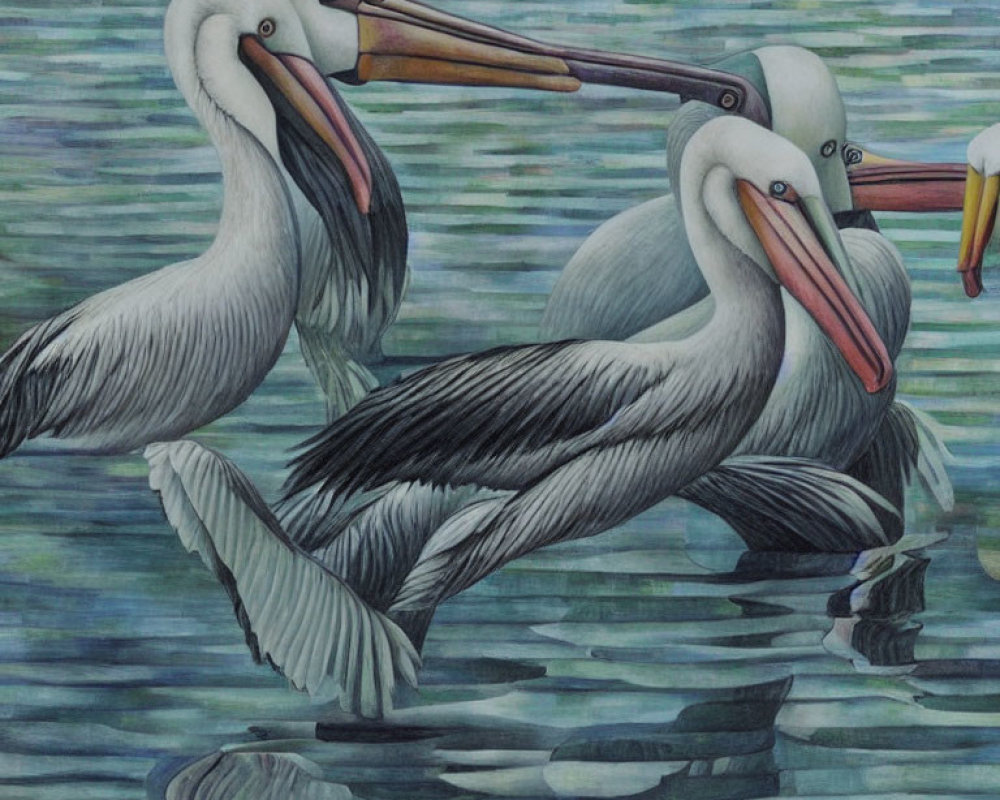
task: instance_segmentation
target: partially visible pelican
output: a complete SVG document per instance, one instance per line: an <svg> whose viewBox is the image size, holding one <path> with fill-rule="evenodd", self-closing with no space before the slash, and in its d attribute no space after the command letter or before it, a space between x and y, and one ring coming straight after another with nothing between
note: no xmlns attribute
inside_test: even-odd
<svg viewBox="0 0 1000 800"><path fill-rule="evenodd" d="M716 66L743 75L756 87L768 108L767 123L774 132L794 143L810 158L822 185L824 198L841 227L876 227L869 210L960 210L965 178L965 165L912 163L879 157L848 141L846 113L835 78L820 57L799 46L767 46L723 60ZM670 193L626 210L599 226L570 259L555 283L540 324L541 337L549 341L563 338L624 339L656 324L707 296L708 290L686 243L678 200ZM672 186L676 186L685 142L705 122L723 113L717 106L689 101L675 114L667 130L667 172Z"/></svg>
<svg viewBox="0 0 1000 800"><path fill-rule="evenodd" d="M843 231L845 278L870 315L893 360L900 351L909 324L910 286L898 250L875 230L870 215L853 210L852 188L856 183L868 209L919 210L957 206L965 175L956 165L906 163L875 157L846 141L846 115L836 82L821 59L800 47L775 46L753 50L752 58L759 64L773 129L803 149L816 169L827 204L847 226ZM893 403L895 382L874 396L861 391L825 338L795 301L786 295L786 354L780 376L768 404L735 453L766 459L776 456L813 459L849 473L880 493L897 509L902 507L904 481L916 467L947 509L951 503L951 488L942 464L947 455L926 418L907 405ZM579 336L655 341L677 324L672 315L708 313L712 302L685 241L681 218L684 206L669 195L630 209L601 226L578 250L556 284L542 320L543 339ZM723 516L752 548L850 550L881 543L860 539L850 530L851 516L815 515L811 506L794 502L792 491L761 483L763 472L747 462L713 471L679 494ZM669 173L676 180L685 141L718 110L693 102L681 108L668 129ZM898 538L902 531L900 515L880 512L889 537ZM668 218L668 226L653 226L653 218Z"/></svg>
<svg viewBox="0 0 1000 800"><path fill-rule="evenodd" d="M196 550L229 590L255 656L277 665L298 687L312 691L326 681L339 686L343 708L369 715L381 713L390 704L391 676L375 646L355 647L373 609L398 622L418 648L437 604L510 561L543 545L598 534L663 500L729 454L762 409L782 362L784 315L779 284L792 293L822 327L867 391L878 392L892 379L891 361L872 324L836 270L844 253L813 168L801 151L768 130L742 119L725 116L707 123L687 144L680 174L686 229L695 256L715 299L714 311L677 338L649 343L572 341L502 348L442 362L374 392L315 437L298 460L276 518L240 471L220 455L189 441L147 447L151 487L159 492L168 518L188 548ZM378 658L382 669L372 685L344 678L345 660L367 675L367 661Z"/></svg>
<svg viewBox="0 0 1000 800"><path fill-rule="evenodd" d="M982 291L982 270L984 253L993 231L997 219L998 199L1000 195L1000 124L996 124L977 135L970 143L967 150L968 166L958 269L962 275L966 294L970 297L977 297Z"/></svg>

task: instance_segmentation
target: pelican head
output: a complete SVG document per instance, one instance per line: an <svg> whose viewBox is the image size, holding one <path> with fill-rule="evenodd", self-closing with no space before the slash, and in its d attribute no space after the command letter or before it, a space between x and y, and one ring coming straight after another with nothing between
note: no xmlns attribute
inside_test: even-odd
<svg viewBox="0 0 1000 800"><path fill-rule="evenodd" d="M996 124L977 135L970 143L967 150L968 165L963 210L963 218L958 269L962 275L966 293L970 297L977 297L982 291L981 275L984 251L990 239L997 218L998 198L1000 194L1000 124Z"/></svg>
<svg viewBox="0 0 1000 800"><path fill-rule="evenodd" d="M847 139L845 108L834 77L821 58L808 50L795 46L768 46L724 59L715 66L742 76L756 86L767 105L772 130L796 145L808 156L821 182L824 197L831 212L853 219L852 211L930 211L955 209L964 189L965 171L959 165L912 162L882 157Z"/></svg>
<svg viewBox="0 0 1000 800"><path fill-rule="evenodd" d="M705 124L690 140L681 165L681 189L685 209L702 207L712 225L684 217L693 248L708 238L721 235L794 296L837 347L870 393L882 389L892 377L892 362L871 320L840 274L849 260L823 196L822 186L809 157L789 141L746 120L722 116Z"/></svg>
<svg viewBox="0 0 1000 800"><path fill-rule="evenodd" d="M822 59L810 51L797 46L769 46L754 50L762 71L769 103L773 131L793 144L807 156L818 178L827 207L834 213L851 210L853 205L846 167L842 157L847 127L846 114L836 80Z"/></svg>
<svg viewBox="0 0 1000 800"><path fill-rule="evenodd" d="M297 11L289 0L173 0L165 14L165 43L168 60L178 88L208 130L214 133L233 123L250 133L278 162L292 140L312 145L313 151L336 163L336 172L362 214L367 212L372 190L370 169L362 148L351 127L347 110L314 64L310 44ZM301 186L302 171L290 170Z"/></svg>
<svg viewBox="0 0 1000 800"><path fill-rule="evenodd" d="M743 77L758 90L767 109L768 127L796 147L808 158L819 181L828 208L835 214L852 211L853 205L847 170L842 155L846 137L846 113L834 76L819 56L801 47L780 45L764 47L730 56L715 64L717 68ZM671 137L668 144L669 168L672 180L678 180L679 160L686 147L686 140L702 121L704 115L692 107L690 121L681 117L670 126L677 138Z"/></svg>

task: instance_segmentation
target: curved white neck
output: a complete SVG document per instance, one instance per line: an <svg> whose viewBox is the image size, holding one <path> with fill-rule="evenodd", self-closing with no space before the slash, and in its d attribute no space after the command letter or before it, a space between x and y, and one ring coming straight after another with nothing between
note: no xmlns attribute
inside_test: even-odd
<svg viewBox="0 0 1000 800"><path fill-rule="evenodd" d="M224 196L217 237L206 255L227 252L226 262L237 268L241 265L265 266L266 258L292 282L297 293L300 264L300 239L292 201L275 155L277 151L272 112L265 94L238 60L236 53L221 49L218 43L237 39L226 18L216 13L218 0L173 0L165 19L165 42L168 60L176 85L209 136L220 158ZM237 117L250 119L250 128L238 121Z"/></svg>
<svg viewBox="0 0 1000 800"><path fill-rule="evenodd" d="M731 306L743 308L755 298L772 295L775 299L779 297L778 285L742 250L722 231L706 206L705 192L727 193L733 177L726 170L707 159L700 159L693 169L687 167L682 173L681 188L685 229L690 246L716 304L718 317L720 308ZM734 198L730 226L748 225Z"/></svg>
<svg viewBox="0 0 1000 800"><path fill-rule="evenodd" d="M286 279L292 280L297 291L301 261L301 240L293 203L282 172L266 149L244 128L222 112L218 110L213 120L202 119L220 157L223 185L223 205L216 237L210 250L223 248L232 253L240 253L244 259L255 262L270 254L271 268L277 267L287 273ZM235 255L230 255L229 260L235 260Z"/></svg>

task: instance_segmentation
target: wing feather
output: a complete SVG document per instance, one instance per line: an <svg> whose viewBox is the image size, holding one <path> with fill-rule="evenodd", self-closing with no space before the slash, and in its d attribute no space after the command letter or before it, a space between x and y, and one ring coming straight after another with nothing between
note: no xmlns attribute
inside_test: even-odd
<svg viewBox="0 0 1000 800"><path fill-rule="evenodd" d="M338 496L348 496L393 480L453 484L472 483L496 489L516 488L571 456L573 439L599 430L661 379L665 370L656 362L630 357L630 346L618 343L566 341L546 344L500 348L443 362L376 391L310 441L308 449L293 461L294 470L286 484L286 499L315 485Z"/></svg>
<svg viewBox="0 0 1000 800"><path fill-rule="evenodd" d="M248 479L219 454L188 441L147 446L151 488L159 494L165 513L187 549L198 552L205 563L226 586L256 658L265 658L297 687L316 695L337 694L345 710L377 717L389 709L397 675L410 682L420 660L410 642L394 623L366 605L342 580L293 545Z"/></svg>

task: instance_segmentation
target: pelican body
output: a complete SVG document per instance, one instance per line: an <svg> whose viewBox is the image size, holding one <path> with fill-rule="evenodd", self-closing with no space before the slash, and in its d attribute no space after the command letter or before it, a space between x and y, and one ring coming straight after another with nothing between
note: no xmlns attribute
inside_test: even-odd
<svg viewBox="0 0 1000 800"><path fill-rule="evenodd" d="M855 181L868 207L901 209L905 199L912 210L954 206L965 177L951 165L908 164L875 157L846 142L846 116L835 81L819 57L798 47L764 47L751 54L761 68L773 128L799 146L809 157L819 177L825 200L843 225L844 277L868 312L893 360L901 350L909 322L910 284L897 249L879 234L870 213L857 213L852 206ZM734 453L739 456L808 458L855 475L901 509L903 482L918 461L946 508L950 503L950 488L941 466L943 449L924 418L908 406L893 404L895 382L874 395L858 390L857 382L843 370L842 360L796 301L785 295L787 328L784 360L777 384L762 414ZM548 339L575 336L656 341L712 306L683 231L683 203L668 195L630 209L601 226L579 249L558 279L542 320L542 337ZM679 494L722 515L752 548L850 550L886 542L862 540L836 517L814 520L807 505L790 515L786 496L753 491L741 469L711 474ZM692 103L683 106L668 129L669 173L676 182L684 143L719 112L706 104ZM879 510L887 535L896 539L902 532L900 515ZM668 226L656 228L651 219L667 218ZM920 439L928 446L922 458L917 451ZM846 161L855 167L849 178Z"/></svg>
<svg viewBox="0 0 1000 800"><path fill-rule="evenodd" d="M799 149L747 120L724 116L707 124L688 142L680 174L688 238L715 299L715 311L679 339L647 343L573 340L492 350L442 362L374 392L319 434L299 458L275 516L234 466L219 455L188 441L148 448L152 487L159 492L170 521L190 548L196 549L229 589L251 642L300 687L311 690L341 671L336 641L353 643L373 612L388 631L396 622L418 648L436 605L518 556L551 543L598 534L674 493L726 457L762 411L783 357L784 315L779 284L801 299L868 392L878 392L891 378L892 366L879 336L833 264L843 256L835 225L822 201L816 173ZM361 693L340 679L341 703L349 710L376 715L387 707L392 686L385 681ZM324 617L323 602L306 596L300 586L316 581L335 588L354 610L333 622ZM302 607L293 624L322 632L322 643L296 633L292 644L281 628Z"/></svg>

